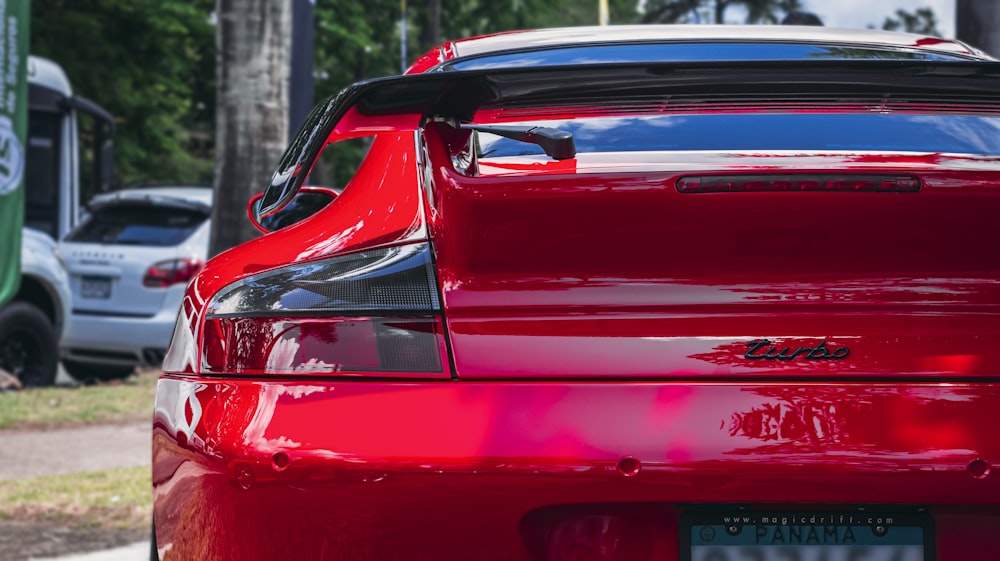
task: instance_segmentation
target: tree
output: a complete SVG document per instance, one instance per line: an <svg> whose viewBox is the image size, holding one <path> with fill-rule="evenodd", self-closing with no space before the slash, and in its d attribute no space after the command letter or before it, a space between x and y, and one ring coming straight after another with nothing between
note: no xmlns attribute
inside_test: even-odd
<svg viewBox="0 0 1000 561"><path fill-rule="evenodd" d="M565 2L553 12L545 14L532 23L532 27L554 27L592 25L598 25L598 13L596 0L585 2ZM638 23L637 2L630 0L609 0L609 20L612 25Z"/></svg>
<svg viewBox="0 0 1000 561"><path fill-rule="evenodd" d="M799 0L785 0L767 1L758 0L744 3L748 13L746 22L750 24L767 23L773 24L780 23L782 19L789 14L801 12L804 8ZM781 14L780 19L777 14Z"/></svg>
<svg viewBox="0 0 1000 561"><path fill-rule="evenodd" d="M956 7L956 24L957 38L996 57L1000 57L1000 35L996 32L1000 27L1000 8L994 0L957 0Z"/></svg>
<svg viewBox="0 0 1000 561"><path fill-rule="evenodd" d="M257 233L245 217L245 202L270 183L271 174L287 144L290 55L291 47L291 4L286 0L218 0L216 7L217 17L217 109L215 191L212 219L211 251L213 255L255 237Z"/></svg>
<svg viewBox="0 0 1000 561"><path fill-rule="evenodd" d="M725 16L729 7L739 6L746 10L746 23L778 23L785 14L802 9L801 2L797 0L650 0L646 3L645 12L642 21L646 23L692 23L706 21L710 23L725 23Z"/></svg>
<svg viewBox="0 0 1000 561"><path fill-rule="evenodd" d="M429 48L434 45L441 44L441 18L442 0L427 0L426 5L427 21L423 27L423 31L421 35L421 44Z"/></svg>
<svg viewBox="0 0 1000 561"><path fill-rule="evenodd" d="M908 12L902 9L897 9L895 13L895 18L887 16L882 25L882 30L895 31L902 31L929 36L941 37L941 33L937 28L937 19L932 9L927 7L917 9L913 12Z"/></svg>
<svg viewBox="0 0 1000 561"><path fill-rule="evenodd" d="M318 0L315 12L315 68L317 101L335 94L348 85L362 79L399 73L399 0L369 0L364 3L345 0Z"/></svg>
<svg viewBox="0 0 1000 561"><path fill-rule="evenodd" d="M119 183L160 182L208 183L212 173L211 138L214 116L214 61L213 26L209 20L214 0L32 0L31 52L54 60L64 68L76 92L95 101L110 111L116 118L116 173Z"/></svg>

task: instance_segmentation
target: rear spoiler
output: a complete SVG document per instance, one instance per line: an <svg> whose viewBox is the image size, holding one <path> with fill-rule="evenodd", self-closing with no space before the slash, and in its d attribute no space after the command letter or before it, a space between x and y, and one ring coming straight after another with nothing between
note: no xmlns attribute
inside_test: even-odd
<svg viewBox="0 0 1000 561"><path fill-rule="evenodd" d="M995 103L1000 91L1000 62L860 60L681 62L604 64L448 71L381 78L356 83L315 107L283 156L262 199L258 216L274 214L290 201L307 176L310 166L333 132L346 133L350 130L415 130L427 116L469 122L480 108L540 107L623 103L659 99L678 94L750 94L763 95L785 93L835 95L918 95L926 99L974 98Z"/></svg>

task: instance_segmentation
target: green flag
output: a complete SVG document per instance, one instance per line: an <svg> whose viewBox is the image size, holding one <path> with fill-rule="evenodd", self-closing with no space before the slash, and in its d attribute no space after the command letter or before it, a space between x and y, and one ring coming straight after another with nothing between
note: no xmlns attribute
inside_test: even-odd
<svg viewBox="0 0 1000 561"><path fill-rule="evenodd" d="M4 17L0 24L0 241L0 305L7 302L18 290L20 279L21 233L24 211L25 141L27 132L27 114L28 100L27 71L30 0L0 0L0 13Z"/></svg>

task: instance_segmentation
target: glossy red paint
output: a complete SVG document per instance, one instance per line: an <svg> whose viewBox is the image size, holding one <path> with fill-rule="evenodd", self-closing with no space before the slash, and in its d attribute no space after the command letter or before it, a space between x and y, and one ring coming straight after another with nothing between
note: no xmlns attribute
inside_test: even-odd
<svg viewBox="0 0 1000 561"><path fill-rule="evenodd" d="M443 47L438 49L434 49L426 53L420 57L406 70L405 74L415 74L422 73L452 57L448 56L449 51L446 51Z"/></svg>
<svg viewBox="0 0 1000 561"><path fill-rule="evenodd" d="M580 559L677 560L681 515L694 507L817 510L850 513L921 510L933 518L936 560L964 559L1000 549L1000 443L994 428L1000 403L1000 268L995 255L1000 172L994 157L907 153L669 153L587 154L559 163L524 157L474 161L466 134L433 122L414 134L418 116L376 117L351 111L336 129L334 139L363 133L378 135L363 166L341 196L311 218L224 253L210 262L188 288L157 392L152 446L156 540L163 559L457 559L557 561ZM365 249L424 241L432 243L442 299L446 366L438 373L260 371L278 334L297 329L317 353L340 338L336 319L260 314L270 333L238 328L245 318L204 319L206 305L221 289L252 274ZM913 174L923 182L917 193L678 193L675 181L686 175L764 173ZM839 358L786 360L748 359L744 353L818 348L822 344ZM223 368L212 350L223 339L246 350ZM414 65L420 71L463 48L460 42Z"/></svg>
<svg viewBox="0 0 1000 561"><path fill-rule="evenodd" d="M864 168L869 174L917 173L925 186L917 193L678 193L677 178L699 173L696 168L624 173L580 172L469 177L441 165L434 169L441 226L432 229L458 378L717 377L755 375L785 377L995 377L1000 368L1000 326L995 315L1000 304L1000 268L982 250L1000 244L1000 231L994 227L993 211L1000 202L1000 171L929 171L909 155L896 164L887 156ZM851 356L843 361L745 361L748 341L768 338L793 350L826 340L850 347ZM769 159L768 168L802 175L840 166L850 171L861 166L840 153L826 163L821 155ZM739 157L715 159L718 174L761 170L757 157L748 165ZM433 129L427 130L432 160L448 161ZM807 158L812 169L800 165Z"/></svg>
<svg viewBox="0 0 1000 561"><path fill-rule="evenodd" d="M385 132L376 135L367 157L343 193L317 214L299 223L256 239L213 258L187 288L171 344L165 358L165 367L174 372L198 373L201 344L199 336L204 318L204 309L211 297L227 285L250 275L292 263L321 259L342 252L407 241L427 239L422 194L414 179L416 172L416 152L412 132ZM351 137L353 130L343 136Z"/></svg>
<svg viewBox="0 0 1000 561"><path fill-rule="evenodd" d="M195 558L273 559L282 555L319 559L380 558L475 559L545 559L545 552L530 537L576 517L615 514L630 517L629 528L647 532L661 554L637 559L675 559L678 514L686 503L755 504L827 504L841 509L858 504L926 504L935 520L941 560L1000 548L995 526L1000 523L1000 478L974 478L966 469L972 460L1000 461L1000 443L992 429L1000 399L997 386L980 384L540 383L394 383L194 379L169 376L159 383L155 419L156 515L159 545ZM625 456L641 461L641 472L625 478L616 467ZM288 457L285 468L275 467L276 453Z"/></svg>
<svg viewBox="0 0 1000 561"><path fill-rule="evenodd" d="M421 192L413 179L416 173L416 155L412 132L378 134L367 157L354 178L330 205L309 219L221 254L210 262L187 292L197 309L203 307L209 298L225 285L248 275L291 263L318 259L349 250L355 250L402 241L425 238Z"/></svg>
<svg viewBox="0 0 1000 561"><path fill-rule="evenodd" d="M250 222L260 233L270 233L272 230L265 227L256 219L256 209L259 205L259 201L263 198L263 193L258 193L249 200L247 206L247 214ZM311 193L325 195L331 202L340 194L336 191L325 187L317 187L305 186L300 189L298 194Z"/></svg>

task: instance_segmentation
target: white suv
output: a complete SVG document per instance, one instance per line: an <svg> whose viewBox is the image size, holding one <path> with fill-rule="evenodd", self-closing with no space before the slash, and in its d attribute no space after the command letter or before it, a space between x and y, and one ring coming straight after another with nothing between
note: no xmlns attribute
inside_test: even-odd
<svg viewBox="0 0 1000 561"><path fill-rule="evenodd" d="M126 189L94 197L88 205L89 215L59 243L59 250L69 271L72 296L72 313L67 331L61 343L61 355L65 369L77 379L103 379L127 376L139 363L159 366L169 342L185 286L204 263L208 251L212 190L204 187L157 187Z"/></svg>

